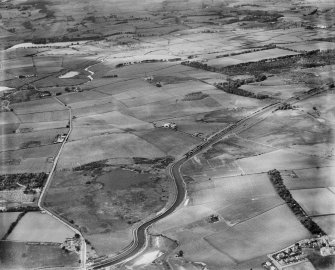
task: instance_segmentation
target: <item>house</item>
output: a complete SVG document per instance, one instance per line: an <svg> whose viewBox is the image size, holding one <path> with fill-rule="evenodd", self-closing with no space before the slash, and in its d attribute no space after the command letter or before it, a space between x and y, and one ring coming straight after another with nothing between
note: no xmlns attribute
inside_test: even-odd
<svg viewBox="0 0 335 270"><path fill-rule="evenodd" d="M164 128L168 128L176 130L177 129L177 125L174 123L164 123L163 126Z"/></svg>

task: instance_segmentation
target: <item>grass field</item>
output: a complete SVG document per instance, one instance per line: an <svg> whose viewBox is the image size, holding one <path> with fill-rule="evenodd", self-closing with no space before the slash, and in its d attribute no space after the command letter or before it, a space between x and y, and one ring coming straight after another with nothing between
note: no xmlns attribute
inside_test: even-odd
<svg viewBox="0 0 335 270"><path fill-rule="evenodd" d="M335 237L335 215L327 215L325 216L321 216L311 218L331 237Z"/></svg>
<svg viewBox="0 0 335 270"><path fill-rule="evenodd" d="M39 122L37 123L43 122L62 121L69 120L69 114L68 110L61 109L63 110L50 111L40 112L25 114L19 114L17 115L21 122Z"/></svg>
<svg viewBox="0 0 335 270"><path fill-rule="evenodd" d="M122 133L120 134L114 134L97 136L77 141L72 141L66 144L64 149L60 157L59 164L59 168L69 168L95 161L111 158L121 158L138 156L150 158L164 156L164 153L157 147L132 134L126 133Z"/></svg>
<svg viewBox="0 0 335 270"><path fill-rule="evenodd" d="M17 217L19 216L20 212L9 212L7 213L0 213L0 225L1 223L0 230L0 239L6 234L11 224L15 221L16 221Z"/></svg>
<svg viewBox="0 0 335 270"><path fill-rule="evenodd" d="M287 188L292 190L299 189L321 188L325 188L335 186L335 182L333 177L335 168L333 167L325 167L321 168L313 168L297 170L289 171L281 171L281 175Z"/></svg>
<svg viewBox="0 0 335 270"><path fill-rule="evenodd" d="M335 214L335 194L328 189L324 188L318 188L314 189L310 189L292 190L291 192L293 197L300 205L305 211L308 215L313 216L332 214Z"/></svg>
<svg viewBox="0 0 335 270"><path fill-rule="evenodd" d="M25 269L45 267L78 267L79 256L73 252L68 253L61 249L60 245L54 244L31 244L20 242L0 241L0 267L3 269Z"/></svg>
<svg viewBox="0 0 335 270"><path fill-rule="evenodd" d="M163 172L164 169L159 170L150 168L156 163L153 162L148 165L124 165L126 168L138 171L123 170L118 167L112 166L107 164L113 164L113 160L85 165L73 171L69 170L57 171L52 185L48 192L45 205L68 220L73 220L96 249L99 255L114 253L128 245L131 240L132 235L131 230L133 224L161 210L167 202L170 187L170 183ZM72 205L71 209L67 205Z"/></svg>
<svg viewBox="0 0 335 270"><path fill-rule="evenodd" d="M227 231L223 232L215 233L209 236L205 237L206 241L220 251L230 256L239 262L251 259L270 252L275 251L294 243L295 241L309 237L309 233L306 230L295 218L290 209L286 206L280 206L268 212L235 226Z"/></svg>
<svg viewBox="0 0 335 270"><path fill-rule="evenodd" d="M66 226L52 217L48 215L34 212L30 212L25 215L20 221L13 231L7 238L7 240L25 242L51 242L60 243L64 242L66 238L74 236L74 232Z"/></svg>
<svg viewBox="0 0 335 270"><path fill-rule="evenodd" d="M16 150L20 149L37 147L47 145L53 144L55 137L59 134L67 133L69 128L60 128L58 129L54 129L42 130L37 132L21 133L16 134L4 135L0 136L0 151Z"/></svg>
<svg viewBox="0 0 335 270"><path fill-rule="evenodd" d="M62 110L65 108L61 104L54 99L52 98L47 98L49 99L38 100L20 103L18 103L11 105L16 114L24 114L37 113L47 111L55 111Z"/></svg>
<svg viewBox="0 0 335 270"><path fill-rule="evenodd" d="M210 60L206 63L210 66L217 67L226 67L231 65L235 65L243 63L256 62L261 60L270 59L286 56L295 55L299 54L297 53L286 50L275 48L276 49L271 49L262 51L254 52L238 55L227 57L218 58Z"/></svg>

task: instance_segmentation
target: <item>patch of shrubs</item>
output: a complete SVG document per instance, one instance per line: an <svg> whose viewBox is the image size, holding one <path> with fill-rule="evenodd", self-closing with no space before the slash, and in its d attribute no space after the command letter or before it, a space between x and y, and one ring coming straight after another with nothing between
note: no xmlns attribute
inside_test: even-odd
<svg viewBox="0 0 335 270"><path fill-rule="evenodd" d="M139 157L133 157L133 160L135 164L153 164L154 169L155 168L159 168L163 169L167 167L168 165L174 161L174 158L171 156L168 156L159 158L151 159Z"/></svg>
<svg viewBox="0 0 335 270"><path fill-rule="evenodd" d="M280 197L284 200L295 215L304 227L309 230L312 234L319 235L326 235L326 234L305 212L292 196L290 192L285 185L279 171L275 169L268 171L269 178Z"/></svg>

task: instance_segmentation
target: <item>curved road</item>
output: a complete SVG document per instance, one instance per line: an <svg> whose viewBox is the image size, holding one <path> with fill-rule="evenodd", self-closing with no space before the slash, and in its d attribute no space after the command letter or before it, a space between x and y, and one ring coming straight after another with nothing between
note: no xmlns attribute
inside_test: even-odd
<svg viewBox="0 0 335 270"><path fill-rule="evenodd" d="M216 143L224 137L240 132L256 124L261 121L278 106L281 102L276 102L261 109L246 117L234 124L220 131L211 137L206 141L187 153L185 156L173 163L169 169L169 172L175 183L177 194L174 202L171 207L164 212L147 221L146 221L133 230L134 239L131 244L121 251L121 253L112 258L106 258L105 260L97 262L90 266L91 269L97 269L117 264L122 262L134 256L141 251L141 250L146 244L147 239L146 235L148 227L159 220L169 215L176 210L176 209L184 200L186 196L186 186L180 171L180 166L195 155Z"/></svg>

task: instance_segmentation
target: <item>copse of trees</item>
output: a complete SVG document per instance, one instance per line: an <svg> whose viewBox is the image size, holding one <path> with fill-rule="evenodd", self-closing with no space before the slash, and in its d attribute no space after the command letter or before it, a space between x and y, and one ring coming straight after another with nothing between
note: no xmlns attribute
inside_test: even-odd
<svg viewBox="0 0 335 270"><path fill-rule="evenodd" d="M265 59L255 62L242 63L225 67L217 67L209 66L205 63L196 61L185 61L180 64L184 65L189 66L213 72L221 73L232 76L249 74L254 75L258 75L264 73L272 73L274 74L283 72L283 70L290 70L288 69L303 67L303 68L310 67L316 67L328 65L332 65L335 60L335 50L327 50L323 51L315 50L316 51L307 52L296 55L291 55L273 58L269 59Z"/></svg>
<svg viewBox="0 0 335 270"><path fill-rule="evenodd" d="M33 192L32 189L37 188L42 188L47 178L47 174L43 172L44 173L30 173L16 174L12 174L0 175L0 190L16 189L20 186L18 184L22 185L26 187L26 190L29 194L29 191Z"/></svg>
<svg viewBox="0 0 335 270"><path fill-rule="evenodd" d="M234 80L228 79L228 82L215 84L216 87L228 93L237 95L242 96L259 99L264 99L269 98L269 96L264 94L258 94L239 88L241 86L245 84L256 82L264 81L267 77L263 74L259 74L254 77L255 78L242 79Z"/></svg>
<svg viewBox="0 0 335 270"><path fill-rule="evenodd" d="M304 227L309 230L312 234L319 235L326 235L326 233L309 217L297 202L292 196L290 192L285 185L283 180L279 171L275 169L268 171L269 178L272 183L278 194L287 204L291 210L295 215Z"/></svg>

